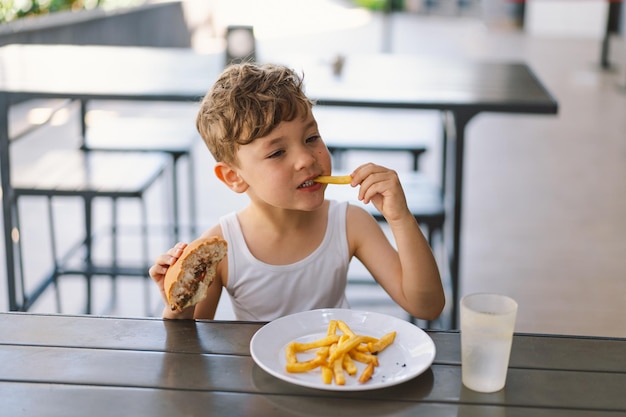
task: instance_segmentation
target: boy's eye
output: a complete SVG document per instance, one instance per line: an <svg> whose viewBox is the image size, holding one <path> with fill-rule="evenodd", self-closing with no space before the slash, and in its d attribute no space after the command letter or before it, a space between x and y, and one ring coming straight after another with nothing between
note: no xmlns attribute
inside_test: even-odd
<svg viewBox="0 0 626 417"><path fill-rule="evenodd" d="M306 139L307 144L308 143L311 143L316 141L320 139L320 137L319 135L315 135Z"/></svg>
<svg viewBox="0 0 626 417"><path fill-rule="evenodd" d="M271 158L276 158L282 156L284 154L284 150L278 150L271 153L266 157Z"/></svg>

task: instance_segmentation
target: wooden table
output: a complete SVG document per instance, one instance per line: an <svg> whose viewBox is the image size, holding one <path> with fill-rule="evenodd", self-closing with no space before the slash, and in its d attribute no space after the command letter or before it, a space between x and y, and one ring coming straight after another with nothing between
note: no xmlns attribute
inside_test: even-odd
<svg viewBox="0 0 626 417"><path fill-rule="evenodd" d="M145 416L199 415L240 416L415 416L561 416L565 417L626 415L626 339L618 339L518 334L514 336L510 366L505 390L491 394L475 393L461 386L460 339L458 332L428 332L435 342L437 353L433 365L421 375L403 384L374 391L348 392L324 391L296 386L270 376L258 367L249 355L250 338L264 323L204 321L165 321L158 319L107 318L91 316L36 315L27 313L0 313L0 408L6 416L99 416L122 415Z"/></svg>
<svg viewBox="0 0 626 417"><path fill-rule="evenodd" d="M377 54L373 55L350 55L346 57L342 73L335 76L330 61L306 56L275 57L265 56L261 60L286 63L305 72L306 93L321 105L336 106L373 107L439 110L453 115L454 133L443 164L446 175L446 200L450 206L448 218L452 237L448 244L453 296L452 328L456 328L462 217L464 148L467 124L479 113L488 112L530 114L556 114L558 104L528 66L522 63L490 62L470 62L463 60L447 60L404 55ZM85 46L10 45L0 48L0 163L2 187L4 191L3 212L5 231L13 228L12 198L10 184L10 163L7 150L9 141L7 111L14 100L32 98L49 98L178 101L196 101L207 91L223 67L224 57L220 55L202 55L186 49L169 49ZM13 243L9 233L5 233L10 310L19 309L15 286L11 281L15 271Z"/></svg>

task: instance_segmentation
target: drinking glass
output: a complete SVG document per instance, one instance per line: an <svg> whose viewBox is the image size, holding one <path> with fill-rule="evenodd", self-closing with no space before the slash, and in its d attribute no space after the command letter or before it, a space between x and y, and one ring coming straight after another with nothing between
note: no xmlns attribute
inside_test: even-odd
<svg viewBox="0 0 626 417"><path fill-rule="evenodd" d="M518 306L515 300L504 295L484 293L466 295L462 299L460 305L461 342L462 360L462 382L468 388L475 391L488 393L501 390L505 384L509 361L516 315Z"/></svg>

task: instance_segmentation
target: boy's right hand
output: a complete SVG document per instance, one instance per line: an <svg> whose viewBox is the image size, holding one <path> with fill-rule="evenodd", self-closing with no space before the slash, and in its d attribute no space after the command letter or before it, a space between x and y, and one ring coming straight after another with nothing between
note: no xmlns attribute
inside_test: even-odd
<svg viewBox="0 0 626 417"><path fill-rule="evenodd" d="M155 263L149 270L149 274L158 287L164 301L167 305L167 298L164 289L164 281L166 273L170 266L176 262L181 255L187 244L182 242L179 242L165 253L160 255L156 258Z"/></svg>
<svg viewBox="0 0 626 417"><path fill-rule="evenodd" d="M371 202L374 206L385 218L389 224L402 219L415 219L408 208L405 195L396 172L388 168L370 163L357 167L352 173L352 186L360 185L359 192L359 200L366 204Z"/></svg>

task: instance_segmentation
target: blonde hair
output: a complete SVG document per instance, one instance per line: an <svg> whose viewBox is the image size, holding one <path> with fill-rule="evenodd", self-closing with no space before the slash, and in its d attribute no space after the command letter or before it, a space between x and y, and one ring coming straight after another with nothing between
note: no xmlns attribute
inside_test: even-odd
<svg viewBox="0 0 626 417"><path fill-rule="evenodd" d="M251 63L233 64L224 70L202 101L196 121L197 129L216 161L237 164L236 153L239 146L248 144L257 138L267 136L280 122L294 120L297 116L304 117L313 106L313 102L307 98L303 90L303 79L292 70L284 66L269 64L260 65Z"/></svg>

